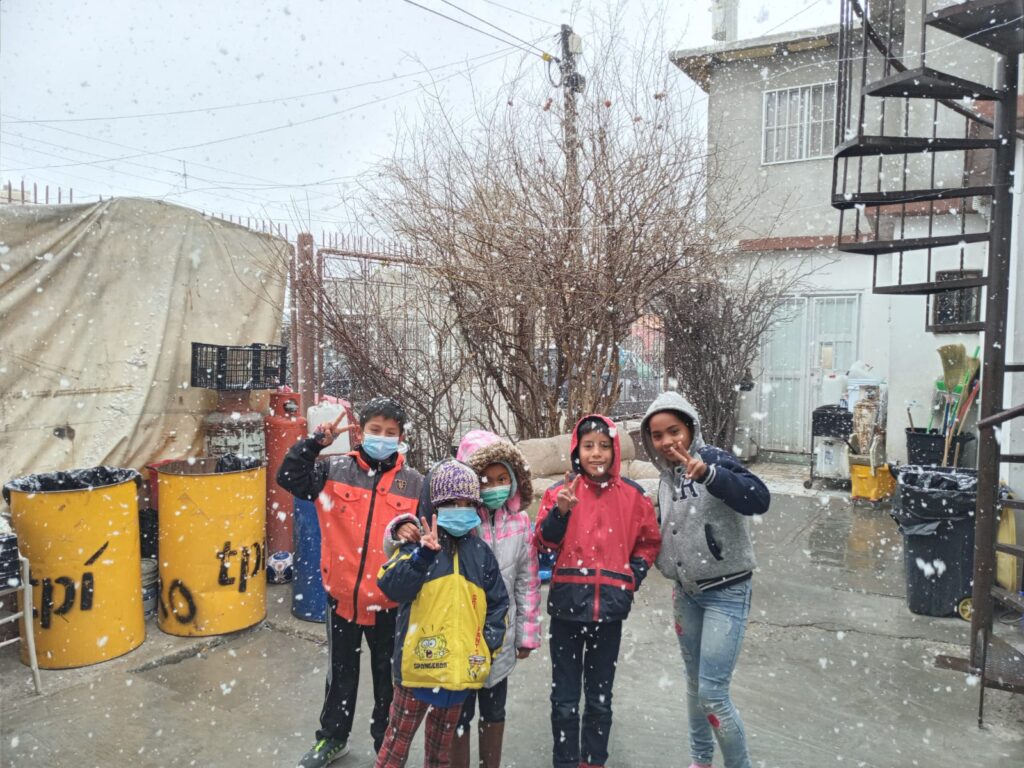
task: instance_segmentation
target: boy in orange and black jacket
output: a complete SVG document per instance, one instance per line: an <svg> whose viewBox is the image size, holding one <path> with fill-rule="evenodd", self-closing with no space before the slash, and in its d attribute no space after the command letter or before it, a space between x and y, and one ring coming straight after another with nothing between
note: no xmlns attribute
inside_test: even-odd
<svg viewBox="0 0 1024 768"><path fill-rule="evenodd" d="M406 463L398 448L405 435L406 413L394 399L379 397L370 400L360 412L361 444L348 453L319 459L320 450L332 443L337 433L333 424L319 425L316 436L296 443L286 455L277 476L278 484L298 497L316 502L321 535L321 570L328 603L327 630L330 661L324 703L314 746L300 760L298 768L320 768L346 754L354 717L360 665L360 648L364 636L369 647L375 701L370 729L375 751L379 748L386 732L392 697L391 663L394 647L396 604L379 589L376 575L386 560L383 545L386 524L400 514L416 515L423 477Z"/></svg>

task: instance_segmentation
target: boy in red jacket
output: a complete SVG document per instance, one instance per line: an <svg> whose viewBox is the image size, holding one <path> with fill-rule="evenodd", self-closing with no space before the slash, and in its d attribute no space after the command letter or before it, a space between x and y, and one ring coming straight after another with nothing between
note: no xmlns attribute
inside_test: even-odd
<svg viewBox="0 0 1024 768"><path fill-rule="evenodd" d="M580 420L571 434L571 461L577 475L549 488L541 501L535 536L538 548L557 553L548 598L552 667L551 720L554 744L553 768L573 768L605 765L612 717L612 688L621 639L622 621L628 616L634 595L660 550L661 538L652 503L639 485L620 476L620 443L614 423L603 415L589 415ZM581 734L579 708L581 684L585 695Z"/></svg>

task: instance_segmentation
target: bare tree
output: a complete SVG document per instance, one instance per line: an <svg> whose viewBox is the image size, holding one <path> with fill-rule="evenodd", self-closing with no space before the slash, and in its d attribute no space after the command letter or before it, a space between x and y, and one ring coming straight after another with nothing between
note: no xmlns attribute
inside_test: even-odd
<svg viewBox="0 0 1024 768"><path fill-rule="evenodd" d="M436 278L418 264L400 256L352 253L340 258L326 259L322 277L296 283L296 299L314 304L321 330L321 342L331 353L327 368L342 371L346 377L346 395L358 404L380 393L397 398L405 406L415 427L412 460L420 468L430 459L447 456L463 422L467 406L464 396L467 357L458 339L455 315L438 298Z"/></svg>
<svg viewBox="0 0 1024 768"><path fill-rule="evenodd" d="M701 415L704 440L730 451L734 445L740 393L744 383L752 384L752 370L759 356L761 345L774 323L783 318L787 300L798 291L810 272L806 261L790 255L783 264L761 253L719 254L714 265L696 282L688 275L682 275L676 288L662 293L658 301L665 323L667 368L676 385L690 400Z"/></svg>
<svg viewBox="0 0 1024 768"><path fill-rule="evenodd" d="M493 393L491 417L499 421L507 411L511 430L521 438L559 433L583 411L610 411L618 395L622 348L632 327L670 276L698 273L711 250L709 244L723 238L705 203L713 168L679 79L660 44L629 51L622 41L607 33L588 58L586 91L561 103L553 100L551 84L518 77L490 107L478 107L472 120L460 123L440 100L421 125L407 128L393 158L379 166L375 180L365 186L366 215L382 230L408 244L446 290L437 297L451 308L458 333L483 390Z"/></svg>

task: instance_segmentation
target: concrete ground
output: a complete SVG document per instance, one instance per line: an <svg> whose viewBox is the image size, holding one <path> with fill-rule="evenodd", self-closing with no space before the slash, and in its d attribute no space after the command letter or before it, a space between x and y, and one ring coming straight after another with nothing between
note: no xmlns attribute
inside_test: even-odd
<svg viewBox="0 0 1024 768"><path fill-rule="evenodd" d="M841 494L793 489L798 495L777 495L771 510L755 528L761 570L756 575L751 624L733 684L734 697L745 718L753 765L768 768L819 768L830 765L900 768L904 766L1014 768L1024 765L1024 698L990 690L986 695L986 729L976 727L977 681L933 666L936 653L964 654L968 626L959 620L914 616L905 608L900 538L884 507L850 504ZM11 647L0 650L0 682L3 688L0 759L2 766L292 766L311 743L322 695L327 659L322 626L292 619L288 587L271 587L268 619L256 628L230 636L201 640L168 637L151 622L147 642L125 657L74 671L43 671L43 695L33 694L29 674ZM647 580L626 627L616 684L609 767L662 768L688 765L681 662L672 626L669 583L656 573ZM549 656L543 649L519 667L511 679L504 766L528 768L550 765L548 709ZM373 764L367 729L369 680L365 671L351 755L336 763L340 768L367 768ZM420 736L409 765L422 764ZM1003 630L1021 641L1024 637L1009 626Z"/></svg>

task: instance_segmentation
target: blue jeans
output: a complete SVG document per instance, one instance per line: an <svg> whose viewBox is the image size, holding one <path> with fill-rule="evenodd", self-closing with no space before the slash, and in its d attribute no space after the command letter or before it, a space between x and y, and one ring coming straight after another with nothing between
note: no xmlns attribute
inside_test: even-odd
<svg viewBox="0 0 1024 768"><path fill-rule="evenodd" d="M676 630L685 666L691 756L694 763L711 765L716 738L722 753L725 768L751 768L742 720L731 700L729 690L731 679L740 651L749 613L751 594L751 580L691 596L676 584L673 595Z"/></svg>

